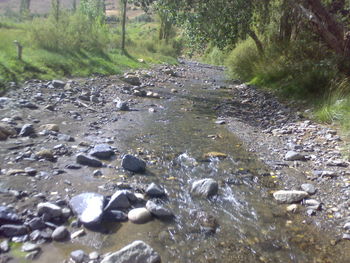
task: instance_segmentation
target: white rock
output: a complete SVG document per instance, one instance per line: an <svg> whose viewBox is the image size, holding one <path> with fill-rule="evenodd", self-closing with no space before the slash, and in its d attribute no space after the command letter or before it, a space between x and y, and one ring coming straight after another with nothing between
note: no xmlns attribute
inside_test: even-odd
<svg viewBox="0 0 350 263"><path fill-rule="evenodd" d="M273 195L276 200L280 203L285 203L289 204L301 201L303 199L308 196L308 193L304 191L292 190L282 190L275 192Z"/></svg>

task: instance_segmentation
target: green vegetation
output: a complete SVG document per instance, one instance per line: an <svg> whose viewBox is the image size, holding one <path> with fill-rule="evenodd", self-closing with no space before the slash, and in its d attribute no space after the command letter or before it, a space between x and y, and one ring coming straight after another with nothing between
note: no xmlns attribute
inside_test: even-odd
<svg viewBox="0 0 350 263"><path fill-rule="evenodd" d="M26 18L21 21L12 19L8 17L0 17L0 65L0 90L5 88L10 81L19 82L34 78L45 79L80 76L88 76L95 73L107 75L120 73L131 68L141 68L157 63L176 63L176 57L181 53L182 41L173 38L167 43L158 40L158 22L147 23L140 19L127 24L126 46L127 54L122 56L120 48L120 24L106 24L103 16L93 12L96 8L82 5L86 1L81 1L82 4L78 12L74 12L60 9L58 14L53 12L47 17ZM17 57L17 48L14 44L15 39L19 41L23 47L23 57L21 61ZM137 59L143 59L146 63L141 63Z"/></svg>

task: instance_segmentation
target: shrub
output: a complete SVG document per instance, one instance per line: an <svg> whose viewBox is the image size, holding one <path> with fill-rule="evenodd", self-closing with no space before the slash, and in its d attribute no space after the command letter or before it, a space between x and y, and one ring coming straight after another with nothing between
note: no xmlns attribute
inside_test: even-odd
<svg viewBox="0 0 350 263"><path fill-rule="evenodd" d="M236 48L231 51L226 60L225 64L228 68L228 72L230 77L237 79L237 78L242 80L247 81L251 80L254 76L255 70L255 63L260 59L258 52L254 43L250 38L239 43Z"/></svg>

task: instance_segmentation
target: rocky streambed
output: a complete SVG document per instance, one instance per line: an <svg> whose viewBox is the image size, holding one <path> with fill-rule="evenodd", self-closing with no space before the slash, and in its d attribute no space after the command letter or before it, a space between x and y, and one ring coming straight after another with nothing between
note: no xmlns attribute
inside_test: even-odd
<svg viewBox="0 0 350 263"><path fill-rule="evenodd" d="M348 171L349 161L342 158L341 151L344 144L335 130L313 123L291 108L278 102L273 96L246 85L225 82L223 69L192 62L184 62L176 67L163 66L109 77L96 76L88 79L42 81L32 80L0 97L0 154L1 158L0 191L0 262L7 262L121 262L346 262L350 261L349 212L350 175Z"/></svg>

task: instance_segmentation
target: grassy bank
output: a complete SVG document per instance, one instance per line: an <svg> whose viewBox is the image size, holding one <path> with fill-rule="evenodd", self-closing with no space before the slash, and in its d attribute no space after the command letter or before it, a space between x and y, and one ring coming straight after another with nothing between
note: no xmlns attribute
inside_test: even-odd
<svg viewBox="0 0 350 263"><path fill-rule="evenodd" d="M95 21L89 21L87 17L80 14L65 14L58 23L52 17L46 18L38 18L21 22L15 22L0 17L0 89L4 89L9 82L22 82L28 79L48 79L79 76L88 76L96 73L107 75L120 73L128 69L147 67L156 63L176 63L176 58L182 50L180 41L173 39L167 44L158 41L157 36L158 25L155 21L151 23L139 22L130 22L127 26L127 37L126 46L128 55L121 55L120 47L120 24L108 25ZM23 46L23 61L17 60L17 50L13 40L19 41ZM143 59L146 63L140 63L137 59Z"/></svg>
<svg viewBox="0 0 350 263"><path fill-rule="evenodd" d="M233 50L220 51L215 47L209 47L203 57L206 62L217 64L223 64L227 66L227 72L230 78L236 79L271 90L282 99L288 102L296 103L306 109L312 109L310 114L315 120L326 123L340 125L343 129L344 133L350 137L350 79L338 69L339 62L337 57L332 54L328 53L326 48L315 42L310 41L306 42L300 41L295 41L287 45L275 45L267 44L265 48L265 52L264 56L260 56L253 41L249 39L239 43Z"/></svg>

